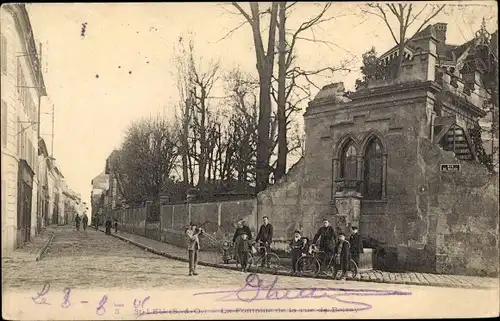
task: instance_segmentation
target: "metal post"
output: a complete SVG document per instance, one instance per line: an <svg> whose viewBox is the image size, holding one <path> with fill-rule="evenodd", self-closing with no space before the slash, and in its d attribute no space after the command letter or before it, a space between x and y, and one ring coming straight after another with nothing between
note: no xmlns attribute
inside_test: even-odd
<svg viewBox="0 0 500 321"><path fill-rule="evenodd" d="M53 103L52 108L52 124L51 147L51 157L53 157L54 143L54 132L55 114L55 107Z"/></svg>

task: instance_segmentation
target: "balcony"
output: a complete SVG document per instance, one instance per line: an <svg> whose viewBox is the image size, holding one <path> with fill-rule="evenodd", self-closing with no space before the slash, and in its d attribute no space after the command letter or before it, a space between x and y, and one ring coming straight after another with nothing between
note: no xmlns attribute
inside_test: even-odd
<svg viewBox="0 0 500 321"><path fill-rule="evenodd" d="M362 182L361 180L353 179L337 179L339 180L335 180L335 182L337 186L337 191L340 192L360 192L360 189Z"/></svg>

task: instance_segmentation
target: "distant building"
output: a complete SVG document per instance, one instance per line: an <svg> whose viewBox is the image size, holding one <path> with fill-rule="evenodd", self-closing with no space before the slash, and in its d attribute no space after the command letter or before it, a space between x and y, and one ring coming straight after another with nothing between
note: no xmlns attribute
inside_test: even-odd
<svg viewBox="0 0 500 321"><path fill-rule="evenodd" d="M109 176L103 172L97 176L93 178L91 182L92 186L91 197L91 205L90 216L96 218L96 217L102 220L102 216L104 211L104 196L109 187Z"/></svg>
<svg viewBox="0 0 500 321"><path fill-rule="evenodd" d="M24 4L7 3L1 6L1 127L1 161L2 193L1 197L2 205L2 255L9 253L18 246L30 241L31 237L35 235L37 229L38 159L38 143L39 101L41 97L47 95L38 57L37 47L34 38L29 17Z"/></svg>
<svg viewBox="0 0 500 321"><path fill-rule="evenodd" d="M49 156L47 148L44 140L41 137L38 142L38 162L39 166L38 177L39 184L38 203L38 208L37 229L39 230L45 227L49 224L49 206L50 202L49 185L49 173L50 163L52 159Z"/></svg>
<svg viewBox="0 0 500 321"><path fill-rule="evenodd" d="M119 190L120 188L118 178L114 164L116 160L120 155L120 150L114 150L109 156L106 161L105 170L105 174L107 174L109 178L109 187L105 193L105 208L110 211L123 204L123 198Z"/></svg>

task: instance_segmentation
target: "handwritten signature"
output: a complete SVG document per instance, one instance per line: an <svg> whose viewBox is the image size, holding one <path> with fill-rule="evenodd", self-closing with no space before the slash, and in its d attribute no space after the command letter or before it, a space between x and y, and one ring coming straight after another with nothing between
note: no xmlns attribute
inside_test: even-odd
<svg viewBox="0 0 500 321"><path fill-rule="evenodd" d="M249 274L246 279L244 284L241 288L234 290L228 290L204 292L195 293L194 296L211 295L224 295L217 298L217 301L239 301L248 302L259 301L278 300L331 299L341 303L352 305L356 306L355 311L367 310L373 308L370 304L358 301L350 301L339 297L366 296L402 296L411 295L411 292L390 290L364 289L348 289L342 288L320 287L304 288L296 287L286 288L278 287L279 276L276 276L273 281L268 284L256 274Z"/></svg>

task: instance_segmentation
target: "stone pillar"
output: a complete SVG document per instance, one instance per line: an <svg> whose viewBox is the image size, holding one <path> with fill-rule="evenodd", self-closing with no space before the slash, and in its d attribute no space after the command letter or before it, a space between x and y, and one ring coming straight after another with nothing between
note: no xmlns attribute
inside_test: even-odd
<svg viewBox="0 0 500 321"><path fill-rule="evenodd" d="M363 179L362 173L363 165L363 157L359 155L357 157L357 171L356 175L357 175L356 179L362 181Z"/></svg>
<svg viewBox="0 0 500 321"><path fill-rule="evenodd" d="M336 190L336 185L335 181L339 178L339 169L338 171L339 165L339 159L336 158L332 160L332 181L331 198L333 201Z"/></svg>
<svg viewBox="0 0 500 321"><path fill-rule="evenodd" d="M336 226L344 233L349 233L350 226L359 226L361 210L361 194L355 190L346 189L336 193L334 199L337 210L336 218L335 222Z"/></svg>
<svg viewBox="0 0 500 321"><path fill-rule="evenodd" d="M149 200L145 202L145 207L146 213L144 223L144 236L146 237L148 236L147 229L148 228L147 223L149 220L151 215L150 213L152 209L152 201ZM139 227L140 229L140 224Z"/></svg>

